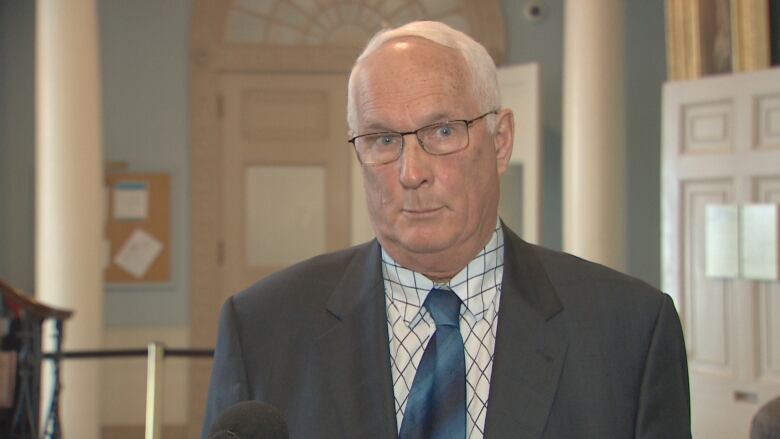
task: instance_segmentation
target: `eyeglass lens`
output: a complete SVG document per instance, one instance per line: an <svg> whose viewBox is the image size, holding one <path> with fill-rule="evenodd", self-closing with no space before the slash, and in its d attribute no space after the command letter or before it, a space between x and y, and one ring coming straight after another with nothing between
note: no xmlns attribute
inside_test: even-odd
<svg viewBox="0 0 780 439"><path fill-rule="evenodd" d="M468 143L468 129L466 121L454 121L431 125L407 134L416 134L418 141L427 153L437 155L452 153L464 148ZM400 155L404 145L404 136L400 133L379 133L359 137L355 139L355 146L362 163L386 163L397 159Z"/></svg>

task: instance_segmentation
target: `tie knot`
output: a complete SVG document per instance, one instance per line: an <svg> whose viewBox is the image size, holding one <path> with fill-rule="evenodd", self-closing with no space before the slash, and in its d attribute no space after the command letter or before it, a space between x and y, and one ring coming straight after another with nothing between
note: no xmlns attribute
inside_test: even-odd
<svg viewBox="0 0 780 439"><path fill-rule="evenodd" d="M457 295L452 291L433 288L426 298L424 305L435 321L436 326L451 326L458 327L461 301Z"/></svg>

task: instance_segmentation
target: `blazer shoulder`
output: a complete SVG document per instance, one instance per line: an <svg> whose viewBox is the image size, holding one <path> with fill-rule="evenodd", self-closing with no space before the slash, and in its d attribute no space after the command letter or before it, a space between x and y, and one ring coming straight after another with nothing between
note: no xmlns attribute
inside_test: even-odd
<svg viewBox="0 0 780 439"><path fill-rule="evenodd" d="M611 296L618 296L626 300L639 300L651 302L659 306L666 295L657 288L644 281L601 264L586 260L570 254L547 249L539 250L540 257L558 286L563 289L572 287L594 293L598 292Z"/></svg>
<svg viewBox="0 0 780 439"><path fill-rule="evenodd" d="M523 269L529 272L529 268L539 276L546 278L564 304L574 297L581 299L590 299L598 302L609 301L616 303L625 303L632 302L642 306L658 309L668 296L656 288L641 280L603 265L563 252L528 243L511 233L509 240L514 263L524 265Z"/></svg>
<svg viewBox="0 0 780 439"><path fill-rule="evenodd" d="M237 293L231 299L238 311L246 307L253 308L260 303L268 305L280 302L290 304L306 302L315 303L322 303L341 279L345 271L351 264L356 263L370 264L372 252L378 252L378 244L375 239L362 244L333 252L319 255L297 263L274 273L256 282L244 290Z"/></svg>

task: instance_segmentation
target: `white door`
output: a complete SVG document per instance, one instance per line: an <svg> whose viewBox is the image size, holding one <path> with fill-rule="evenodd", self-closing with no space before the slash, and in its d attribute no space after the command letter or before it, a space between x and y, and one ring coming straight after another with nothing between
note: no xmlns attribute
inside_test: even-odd
<svg viewBox="0 0 780 439"><path fill-rule="evenodd" d="M708 276L706 272L707 254L714 258L718 249L706 246L705 211L711 205L743 206L752 203L780 203L780 69L760 72L665 84L663 94L663 136L662 205L663 288L674 297L683 322L687 345L692 399L693 437L711 439L747 438L750 419L760 405L780 394L780 284L776 281L757 281L745 278L739 271L732 276ZM726 251L739 259L739 247Z"/></svg>
<svg viewBox="0 0 780 439"><path fill-rule="evenodd" d="M270 273L309 257L348 246L350 242L351 195L350 164L353 155L351 147L346 141L346 75L318 75L226 74L221 77L221 123L223 147L221 201L220 212L222 233L221 290L225 297L238 291Z"/></svg>
<svg viewBox="0 0 780 439"><path fill-rule="evenodd" d="M538 64L525 64L512 66L498 68L498 78L502 99L502 105L513 110L515 121L515 135L510 165L501 182L501 195L499 213L503 220L520 236L525 240L532 243L540 243L542 234L541 220L543 187L542 170L543 156L541 146L542 139L541 132L540 69Z"/></svg>

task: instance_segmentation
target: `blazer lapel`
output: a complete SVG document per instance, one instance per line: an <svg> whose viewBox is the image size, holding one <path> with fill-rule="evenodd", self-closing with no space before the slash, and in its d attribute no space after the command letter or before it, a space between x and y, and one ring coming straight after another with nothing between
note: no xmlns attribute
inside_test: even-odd
<svg viewBox="0 0 780 439"><path fill-rule="evenodd" d="M324 413L335 411L339 427L338 437L351 438L395 438L397 434L391 377L386 312L381 272L380 246L374 241L361 251L357 252L347 268L339 285L335 288L327 306L330 313L337 319L337 323L317 340L315 348L315 367L323 382L323 404L332 404Z"/></svg>
<svg viewBox="0 0 780 439"><path fill-rule="evenodd" d="M563 309L543 268L530 247L504 226L505 242L505 262L499 310L499 319L486 422L486 438L500 438L509 437L526 439L541 438L553 402L565 357L567 344L553 317Z"/></svg>

